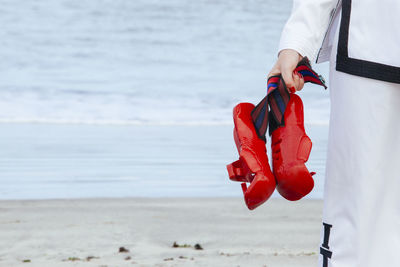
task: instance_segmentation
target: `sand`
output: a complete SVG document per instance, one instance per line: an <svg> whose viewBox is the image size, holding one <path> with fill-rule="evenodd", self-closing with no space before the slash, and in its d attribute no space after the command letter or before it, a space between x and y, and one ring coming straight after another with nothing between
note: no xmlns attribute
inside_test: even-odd
<svg viewBox="0 0 400 267"><path fill-rule="evenodd" d="M318 257L322 204L322 200L306 200L291 202L280 199L272 199L254 211L248 211L241 198L129 198L115 199L40 200L32 200L0 201L0 266L109 266L263 266L274 267L297 266L316 266ZM130 252L118 252L122 246ZM173 248L174 242L183 247ZM196 244L200 245L203 249L195 249Z"/></svg>

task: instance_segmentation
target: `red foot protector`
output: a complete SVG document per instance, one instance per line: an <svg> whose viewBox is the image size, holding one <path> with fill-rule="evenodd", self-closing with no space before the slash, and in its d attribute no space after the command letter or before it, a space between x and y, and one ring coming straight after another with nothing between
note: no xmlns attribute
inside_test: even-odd
<svg viewBox="0 0 400 267"><path fill-rule="evenodd" d="M305 165L308 159L312 146L312 142L305 132L304 125L303 104L300 97L292 93L284 114L284 126L279 127L272 132L271 140L273 169L277 184L277 189L282 196L287 199L293 201L298 200L305 196L313 189L314 183L312 176L314 172L310 173Z"/></svg>
<svg viewBox="0 0 400 267"><path fill-rule="evenodd" d="M240 103L233 109L234 129L234 138L239 154L239 160L227 165L230 180L243 182L242 186L245 202L248 208L252 210L267 201L273 192L276 186L275 178L271 171L269 164L264 141L259 138L255 129L252 118L251 113L254 108L254 105L249 103ZM246 183L250 183L250 187L247 187Z"/></svg>

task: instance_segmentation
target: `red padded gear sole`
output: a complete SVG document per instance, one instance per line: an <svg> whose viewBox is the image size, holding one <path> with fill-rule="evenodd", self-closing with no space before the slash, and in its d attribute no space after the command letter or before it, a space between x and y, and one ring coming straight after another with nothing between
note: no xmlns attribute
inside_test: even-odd
<svg viewBox="0 0 400 267"><path fill-rule="evenodd" d="M235 126L234 131L234 138L239 154L239 160L227 165L230 180L243 182L242 188L246 205L250 210L254 209L269 199L273 192L276 186L275 179L269 165L264 141L259 138L254 127L251 115L251 111L254 109L254 105L249 103L239 103L233 110L233 117ZM246 182L250 183L249 187L247 187Z"/></svg>

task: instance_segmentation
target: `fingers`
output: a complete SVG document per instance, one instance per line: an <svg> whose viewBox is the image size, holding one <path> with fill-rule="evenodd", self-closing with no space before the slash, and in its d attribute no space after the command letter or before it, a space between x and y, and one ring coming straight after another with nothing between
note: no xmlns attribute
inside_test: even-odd
<svg viewBox="0 0 400 267"><path fill-rule="evenodd" d="M297 88L299 88L300 82L300 76L296 73L294 71L293 76L294 86L296 91L300 89Z"/></svg>
<svg viewBox="0 0 400 267"><path fill-rule="evenodd" d="M304 86L304 79L301 74L295 71L284 71L281 73L278 68L274 67L268 75L268 78L272 76L281 74L284 80L289 93L294 93L294 92L302 90Z"/></svg>
<svg viewBox="0 0 400 267"><path fill-rule="evenodd" d="M293 70L292 70L288 68L284 68L286 69L282 70L282 76L285 83L289 92L294 92L296 87L295 84L294 76L293 74Z"/></svg>
<svg viewBox="0 0 400 267"><path fill-rule="evenodd" d="M304 86L304 84L305 82L303 77L300 78L300 83L298 89L296 90L302 90Z"/></svg>
<svg viewBox="0 0 400 267"><path fill-rule="evenodd" d="M296 72L293 72L292 76L294 84L294 86L292 87L288 87L289 91L291 92L300 91L304 87L304 83L305 83L304 79L301 74L295 71Z"/></svg>
<svg viewBox="0 0 400 267"><path fill-rule="evenodd" d="M295 83L295 87L296 91L300 91L303 88L304 84L304 80L301 74L297 72L295 72L294 71L293 76Z"/></svg>
<svg viewBox="0 0 400 267"><path fill-rule="evenodd" d="M294 92L302 89L304 85L304 80L300 73L292 73L296 67L298 63L303 57L295 50L291 49L284 49L279 52L278 59L270 72L269 71L268 78L273 76L281 74L284 81L289 92Z"/></svg>

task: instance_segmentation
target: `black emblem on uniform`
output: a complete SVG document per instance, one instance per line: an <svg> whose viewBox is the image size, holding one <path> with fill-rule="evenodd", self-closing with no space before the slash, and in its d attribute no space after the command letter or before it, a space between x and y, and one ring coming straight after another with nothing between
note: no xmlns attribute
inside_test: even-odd
<svg viewBox="0 0 400 267"><path fill-rule="evenodd" d="M332 256L332 252L329 249L329 241L330 233L332 226L332 225L325 223L323 223L324 229L324 234L323 243L321 247L320 248L320 253L323 257L323 267L328 267L328 258L329 260Z"/></svg>

